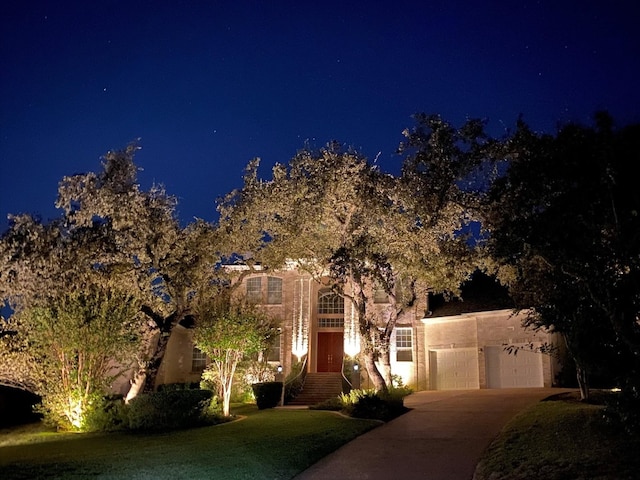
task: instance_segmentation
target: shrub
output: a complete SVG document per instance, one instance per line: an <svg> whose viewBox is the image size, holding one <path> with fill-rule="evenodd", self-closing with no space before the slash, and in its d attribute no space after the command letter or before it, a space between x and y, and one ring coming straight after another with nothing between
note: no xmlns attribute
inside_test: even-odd
<svg viewBox="0 0 640 480"><path fill-rule="evenodd" d="M258 408L259 409L273 408L279 404L281 400L283 386L282 382L264 382L260 383L256 383L252 386Z"/></svg>
<svg viewBox="0 0 640 480"><path fill-rule="evenodd" d="M206 390L182 389L184 390L163 390L147 394L141 394L137 396L129 403L128 416L130 430L165 430L185 428L211 423L211 419L208 414L209 409L213 395L212 391Z"/></svg>
<svg viewBox="0 0 640 480"><path fill-rule="evenodd" d="M635 385L631 384L626 386L620 392L612 393L607 397L606 402L605 417L609 423L619 428L632 435L637 435L640 431L640 388Z"/></svg>
<svg viewBox="0 0 640 480"><path fill-rule="evenodd" d="M303 388L306 375L306 370L304 370L305 362L303 361L299 361L294 364L291 371L287 377L285 383L285 392L284 399L285 403L289 402L299 395Z"/></svg>
<svg viewBox="0 0 640 480"><path fill-rule="evenodd" d="M128 428L128 409L124 402L124 398L120 395L113 395L103 397L95 402L85 416L84 431L99 432L105 432L121 430Z"/></svg>
<svg viewBox="0 0 640 480"><path fill-rule="evenodd" d="M162 384L157 387L157 391L170 391L191 390L196 390L200 389L200 382L188 382L186 383L178 383Z"/></svg>
<svg viewBox="0 0 640 480"><path fill-rule="evenodd" d="M403 388L391 388L388 393L378 393L371 389L367 390L355 389L345 394L341 394L340 399L343 406L342 412L350 416L358 418L375 419L384 421L388 421L406 412L407 410L403 402L405 396L412 392L404 386Z"/></svg>
<svg viewBox="0 0 640 480"><path fill-rule="evenodd" d="M309 409L316 410L341 411L343 408L343 404L341 398L338 396L326 400L315 405L309 406Z"/></svg>

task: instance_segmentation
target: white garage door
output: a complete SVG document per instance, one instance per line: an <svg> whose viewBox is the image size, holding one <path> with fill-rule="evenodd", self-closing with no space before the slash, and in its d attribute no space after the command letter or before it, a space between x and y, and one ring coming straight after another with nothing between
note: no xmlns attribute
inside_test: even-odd
<svg viewBox="0 0 640 480"><path fill-rule="evenodd" d="M485 356L488 388L516 388L543 387L543 377L542 354L524 350L518 350L517 354L509 353L505 351L503 346L488 346L484 348Z"/></svg>
<svg viewBox="0 0 640 480"><path fill-rule="evenodd" d="M430 351L430 373L432 381L432 388L439 390L479 389L478 356L477 349L472 349L461 349L439 350ZM435 379L435 386L433 383Z"/></svg>

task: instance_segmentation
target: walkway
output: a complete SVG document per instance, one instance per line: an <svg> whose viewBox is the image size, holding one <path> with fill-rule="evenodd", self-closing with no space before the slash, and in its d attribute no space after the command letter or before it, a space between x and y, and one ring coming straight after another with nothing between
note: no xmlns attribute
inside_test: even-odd
<svg viewBox="0 0 640 480"><path fill-rule="evenodd" d="M405 405L411 408L410 412L353 440L297 476L294 480L316 480L389 479L408 480L412 479L429 480L470 480L482 453L509 420L520 411L551 395L567 391L563 389L492 389L456 391L427 391L414 393L405 399Z"/></svg>

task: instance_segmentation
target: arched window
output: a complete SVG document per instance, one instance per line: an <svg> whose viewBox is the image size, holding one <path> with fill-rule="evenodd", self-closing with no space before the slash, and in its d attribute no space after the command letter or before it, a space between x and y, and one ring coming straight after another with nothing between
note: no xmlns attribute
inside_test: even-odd
<svg viewBox="0 0 640 480"><path fill-rule="evenodd" d="M323 328L340 327L344 327L344 298L328 288L323 288L318 293L317 305L318 321L318 327Z"/></svg>
<svg viewBox="0 0 640 480"><path fill-rule="evenodd" d="M344 314L344 298L332 291L331 289L326 288L320 290L318 294L318 314Z"/></svg>

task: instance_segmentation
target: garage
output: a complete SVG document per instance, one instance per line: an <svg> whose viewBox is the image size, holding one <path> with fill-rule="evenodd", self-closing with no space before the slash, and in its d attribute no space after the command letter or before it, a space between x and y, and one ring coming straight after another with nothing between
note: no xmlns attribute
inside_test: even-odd
<svg viewBox="0 0 640 480"><path fill-rule="evenodd" d="M524 350L518 350L517 354L506 352L503 346L486 346L484 349L485 354L487 385L488 388L521 388L544 387L543 372L542 354Z"/></svg>
<svg viewBox="0 0 640 480"><path fill-rule="evenodd" d="M477 349L473 348L471 349L460 349L432 350L429 352L430 360L430 367L432 388L438 390L446 390L479 389L478 356Z"/></svg>

